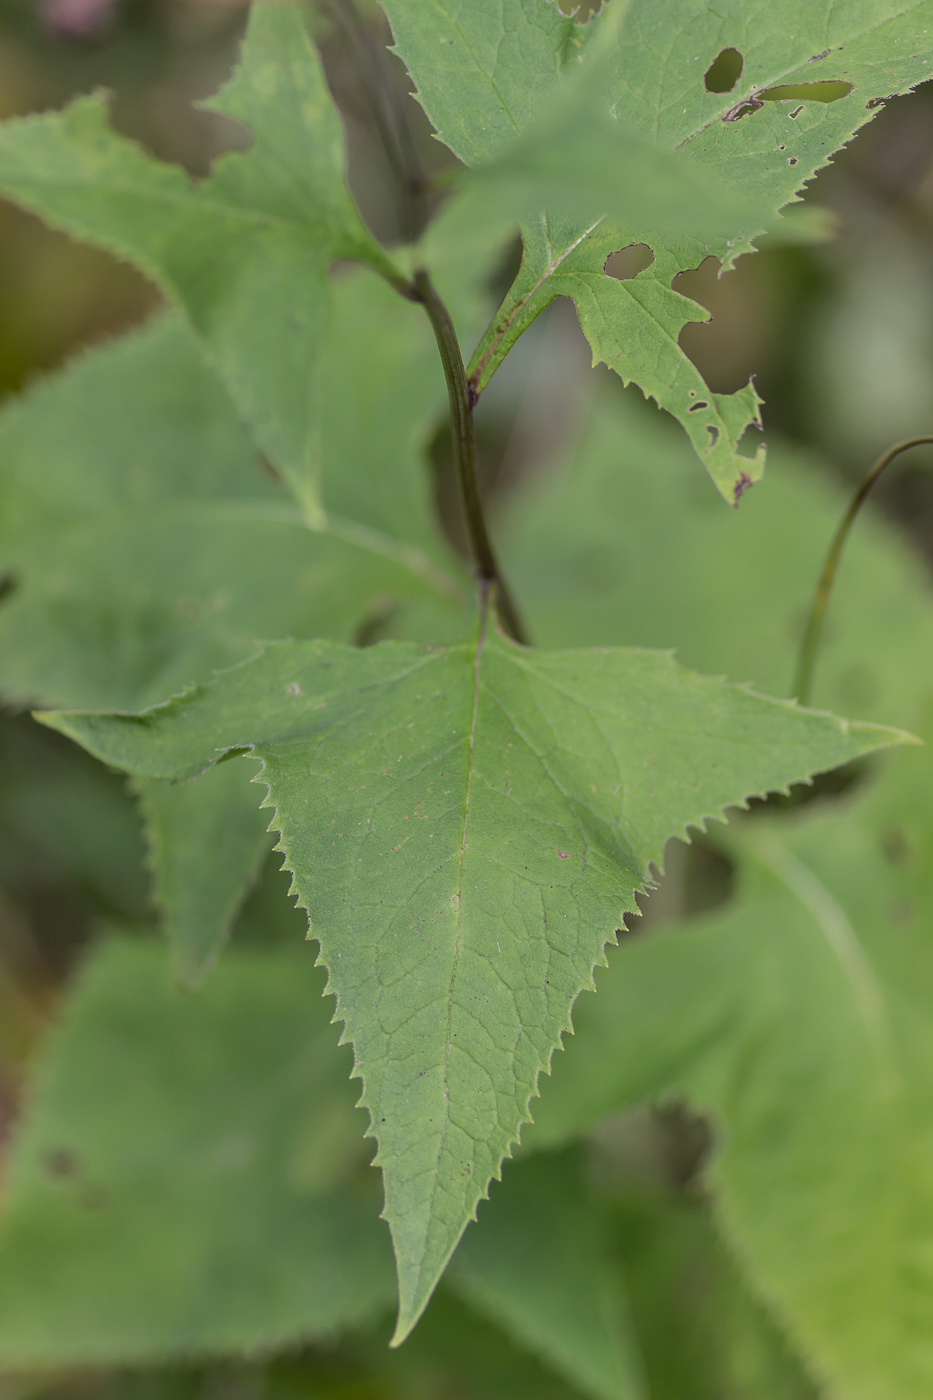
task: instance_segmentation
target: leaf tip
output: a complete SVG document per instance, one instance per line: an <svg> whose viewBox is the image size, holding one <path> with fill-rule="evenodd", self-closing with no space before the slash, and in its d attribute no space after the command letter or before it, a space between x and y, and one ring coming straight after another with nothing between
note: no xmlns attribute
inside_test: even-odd
<svg viewBox="0 0 933 1400"><path fill-rule="evenodd" d="M420 1318L421 1313L414 1314L410 1312L403 1314L400 1309L393 1335L389 1343L390 1348L396 1349L405 1342Z"/></svg>

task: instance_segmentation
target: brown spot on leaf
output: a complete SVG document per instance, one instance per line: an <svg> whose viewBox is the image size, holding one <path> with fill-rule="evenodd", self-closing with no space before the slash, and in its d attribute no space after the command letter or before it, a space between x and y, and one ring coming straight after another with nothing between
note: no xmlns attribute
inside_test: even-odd
<svg viewBox="0 0 933 1400"><path fill-rule="evenodd" d="M43 1165L49 1174L57 1177L66 1178L76 1176L80 1169L80 1161L77 1155L72 1149L65 1147L57 1147L49 1150L44 1156Z"/></svg>
<svg viewBox="0 0 933 1400"><path fill-rule="evenodd" d="M723 122L734 122L739 120L747 114L758 110L764 105L760 98L753 94L747 98L735 104L723 117Z"/></svg>
<svg viewBox="0 0 933 1400"><path fill-rule="evenodd" d="M737 505L745 491L753 485L753 481L746 472L741 472L734 485L734 504Z"/></svg>
<svg viewBox="0 0 933 1400"><path fill-rule="evenodd" d="M899 828L891 828L883 833L880 840L882 850L886 858L893 864L900 864L906 861L910 855L910 844L903 830Z"/></svg>

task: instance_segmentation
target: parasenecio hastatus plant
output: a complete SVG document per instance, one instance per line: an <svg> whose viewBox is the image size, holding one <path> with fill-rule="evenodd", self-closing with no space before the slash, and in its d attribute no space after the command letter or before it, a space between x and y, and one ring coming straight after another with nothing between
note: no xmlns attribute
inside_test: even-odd
<svg viewBox="0 0 933 1400"><path fill-rule="evenodd" d="M678 344L683 326L708 317L671 282L712 255L727 273L764 236L806 240L818 223L803 187L888 99L925 81L933 63L933 1L612 0L585 21L547 0L383 0L395 57L374 42L370 11L336 0L315 10L257 2L233 77L208 104L244 137L198 182L113 130L105 94L0 125L0 192L58 229L131 262L160 288L167 306L140 330L81 357L7 407L0 423L0 564L17 582L0 610L0 683L7 698L130 779L167 952L116 909L46 1039L11 1155L0 1227L0 1366L24 1374L276 1354L373 1326L398 1299L394 1346L412 1335L439 1282L536 1358L555 1394L657 1398L650 1309L613 1252L610 1215L579 1146L638 1104L689 1105L713 1126L705 1188L735 1283L723 1313L763 1360L754 1396L933 1396L933 984L930 765L902 727L923 732L933 688L933 605L878 526L837 608L851 620L827 642L822 702L846 718L785 699L794 652L778 613L801 617L836 507L798 467L767 478L757 391L713 393ZM678 421L687 444L602 380L567 466L489 522L474 438L487 387L524 333L556 298L572 301L595 365L604 365ZM330 24L356 37L403 207L406 242L381 246L347 193L344 133L314 39ZM664 867L666 843L714 823L702 846L730 864L736 886L720 908L632 938L630 919ZM224 948L275 840L315 951L282 913L254 913L258 937ZM430 437L446 413L468 550L461 558L436 521L425 458ZM392 83L400 59L437 138L456 159L433 183L419 170ZM862 783L839 808L750 802L859 761ZM862 656L886 678L875 705L847 705L835 681ZM429 1393L369 1347L372 1395ZM490 320L487 288L519 232L521 261ZM96 822L90 766L75 756L74 802ZM597 545L609 562L595 583L572 560ZM612 254L643 248L637 275L611 276ZM733 599L760 650L738 652ZM801 663L810 689L819 621ZM304 1395L338 1394L306 1376ZM904 858L886 858L896 826Z"/></svg>

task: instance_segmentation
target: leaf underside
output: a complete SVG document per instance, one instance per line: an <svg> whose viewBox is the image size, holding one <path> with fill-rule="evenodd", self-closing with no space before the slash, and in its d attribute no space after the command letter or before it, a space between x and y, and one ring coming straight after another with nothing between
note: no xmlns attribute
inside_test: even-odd
<svg viewBox="0 0 933 1400"><path fill-rule="evenodd" d="M262 1351L361 1326L390 1305L394 1286L387 1232L378 1218L377 1181L368 1169L345 1049L341 1049L310 949L232 951L208 992L192 999L170 985L160 951L150 942L109 936L90 953L60 1025L43 1045L31 1096L7 1161L8 1197L0 1227L0 1365L58 1367L177 1361ZM596 1400L640 1397L639 1363L605 1241L605 1222L575 1153L560 1153L517 1165L458 1251L454 1286L483 1314Z"/></svg>

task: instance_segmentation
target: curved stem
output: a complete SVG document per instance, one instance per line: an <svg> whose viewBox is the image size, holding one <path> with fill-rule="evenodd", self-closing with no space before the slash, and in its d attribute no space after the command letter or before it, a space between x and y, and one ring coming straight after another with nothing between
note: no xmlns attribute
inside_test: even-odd
<svg viewBox="0 0 933 1400"><path fill-rule="evenodd" d="M901 453L919 445L933 445L933 436L920 436L896 443L877 460L856 491L830 545L813 599L806 629L800 651L793 692L802 705L809 703L815 663L824 621L840 560L851 529L856 517L875 484L886 469Z"/></svg>
<svg viewBox="0 0 933 1400"><path fill-rule="evenodd" d="M504 630L517 642L527 646L526 634L513 600L500 572L488 532L477 483L473 417L474 399L467 379L461 351L450 316L426 272L423 268L415 273L413 286L432 324L447 382L455 455L467 527L476 573L481 585L494 590L499 614Z"/></svg>

